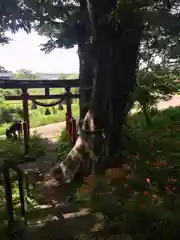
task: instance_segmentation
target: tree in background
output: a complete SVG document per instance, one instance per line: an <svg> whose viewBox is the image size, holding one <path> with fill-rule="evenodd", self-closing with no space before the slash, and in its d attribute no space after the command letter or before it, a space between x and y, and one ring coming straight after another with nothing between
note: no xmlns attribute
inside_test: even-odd
<svg viewBox="0 0 180 240"><path fill-rule="evenodd" d="M25 69L20 69L22 70L17 71L14 77L15 79L26 80L38 80L38 77L33 73L31 73L33 72Z"/></svg>
<svg viewBox="0 0 180 240"><path fill-rule="evenodd" d="M3 72L8 72L4 67L0 65L0 70L1 74Z"/></svg>
<svg viewBox="0 0 180 240"><path fill-rule="evenodd" d="M65 80L68 79L66 80L71 79L78 79L78 75L76 74L70 74L60 73L59 76L60 81L61 79Z"/></svg>
<svg viewBox="0 0 180 240"><path fill-rule="evenodd" d="M10 80L12 75L12 72L11 72L7 70L2 66L0 66L0 79Z"/></svg>

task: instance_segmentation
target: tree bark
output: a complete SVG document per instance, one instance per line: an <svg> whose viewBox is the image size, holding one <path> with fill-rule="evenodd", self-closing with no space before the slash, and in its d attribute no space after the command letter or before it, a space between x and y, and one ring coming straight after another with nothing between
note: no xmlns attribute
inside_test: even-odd
<svg viewBox="0 0 180 240"><path fill-rule="evenodd" d="M79 64L80 68L79 69L80 89L80 100L79 104L80 108L80 122L85 116L88 110L89 104L91 99L93 82L93 54L92 45L90 41L90 38L88 28L84 21L85 16L87 7L86 0L80 0L80 12L81 16L79 24L83 30L83 38L80 36L78 36L79 40L78 48L79 58Z"/></svg>
<svg viewBox="0 0 180 240"><path fill-rule="evenodd" d="M106 119L104 118L106 110L107 102L107 85L109 85L110 78L109 71L111 51L111 45L108 38L109 34L107 33L108 29L104 26L99 30L97 38L94 44L96 48L96 62L93 74L93 89L88 109L84 118L82 124L77 141L73 148L67 157L63 162L57 164L54 169L53 174L54 178L59 181L62 182L62 181L69 182L73 179L81 166L83 166L83 170L87 168L87 173L92 162L97 162L102 152L103 138L102 134L105 124Z"/></svg>
<svg viewBox="0 0 180 240"><path fill-rule="evenodd" d="M121 146L121 137L122 126L124 122L126 115L127 104L129 100L130 94L133 92L136 81L136 72L138 53L139 48L143 29L141 20L137 14L134 13L130 14L130 13L125 15L129 16L121 22L121 27L115 37L116 39L114 44L113 53L112 79L113 83L112 85L111 106L112 109L111 124L108 134L108 154L111 156L120 152Z"/></svg>
<svg viewBox="0 0 180 240"><path fill-rule="evenodd" d="M69 182L74 178L76 174L84 163L88 170L90 162L97 162L102 152L103 139L102 134L104 131L107 142L108 153L111 155L117 153L120 145L122 125L124 120L126 107L129 97L130 92L132 92L135 84L136 76L136 65L142 30L141 22L135 14L126 13L126 18L122 19L120 27L116 32L113 26L108 23L97 25L96 38L91 47L96 53L90 60L87 53L87 60L85 57L81 71L81 84L85 86L92 83L92 77L93 79L93 91L88 96L83 92L83 88L81 85L81 116L83 118L79 136L75 145L65 160L55 166L53 173L54 178L60 182L64 181ZM91 95L91 103L88 102ZM92 58L94 62L92 64ZM88 80L86 79L86 73Z"/></svg>
<svg viewBox="0 0 180 240"><path fill-rule="evenodd" d="M86 43L80 50L79 56L80 62L80 72L79 76L80 82L80 120L82 120L85 116L88 110L91 99L93 82L93 59L92 48L90 43Z"/></svg>

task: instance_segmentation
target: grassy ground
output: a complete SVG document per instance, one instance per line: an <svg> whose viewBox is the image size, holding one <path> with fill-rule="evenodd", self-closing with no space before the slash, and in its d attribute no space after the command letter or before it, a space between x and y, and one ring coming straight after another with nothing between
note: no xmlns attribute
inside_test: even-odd
<svg viewBox="0 0 180 240"><path fill-rule="evenodd" d="M35 137L32 137L29 143L30 147L30 150L28 155L24 156L24 145L23 140L18 140L13 142L8 140L0 140L0 165L3 164L4 161L9 160L14 162L18 164L19 163L25 161L37 160L36 159L36 158L43 155L45 150L45 148L42 141L38 136L33 136Z"/></svg>
<svg viewBox="0 0 180 240"><path fill-rule="evenodd" d="M46 108L40 107L34 110L31 109L33 103L29 102L29 106L30 122L32 128L35 127L53 123L64 121L65 119L66 106L64 106L64 110L58 110L58 106L50 108L48 109L51 111L51 115L44 115ZM12 121L22 119L23 116L22 105L21 101L4 101L3 98L0 102L0 135L4 134L5 130ZM79 111L79 105L77 100L74 100L72 106L73 116L77 118ZM34 90L30 90L31 95L43 94L43 90L41 89L37 89L39 90L32 89ZM50 93L55 94L61 93L64 91L61 89L53 89ZM15 94L17 95L18 93L11 91L10 92L4 91L1 95L10 95ZM46 100L42 102L53 102L57 100L55 100ZM77 92L77 89L72 89L72 92Z"/></svg>
<svg viewBox="0 0 180 240"><path fill-rule="evenodd" d="M124 141L124 159L125 163L123 169L112 169L106 172L106 176L89 176L86 180L84 184L74 188L76 190L72 193L73 202L83 207L85 206L90 208L93 213L101 212L104 216L102 224L98 224L95 228L90 227L89 232L80 232L76 239L81 239L82 235L84 239L113 239L134 240L175 239L179 239L180 235L179 231L180 223L180 202L179 198L180 190L180 166L179 161L180 155L179 150L180 136L179 132L180 126L180 107L168 109L157 113L152 119L152 124L148 126L145 124L144 117L140 114L131 115L128 120L129 127L127 131L129 139ZM123 161L121 157L118 161Z"/></svg>

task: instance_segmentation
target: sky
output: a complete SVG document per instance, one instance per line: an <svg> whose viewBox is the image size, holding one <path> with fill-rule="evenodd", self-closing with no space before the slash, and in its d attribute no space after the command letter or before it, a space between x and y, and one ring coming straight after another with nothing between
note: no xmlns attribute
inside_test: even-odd
<svg viewBox="0 0 180 240"><path fill-rule="evenodd" d="M47 54L40 50L40 44L46 42L46 37L40 36L35 32L28 34L23 31L19 31L18 33L14 34L8 34L8 36L14 40L8 44L4 45L0 45L0 65L4 67L6 70L14 72L21 69L25 69L30 70L35 73L35 72L52 73L78 73L79 65L77 51L77 47L69 50L61 49L54 49L51 53Z"/></svg>

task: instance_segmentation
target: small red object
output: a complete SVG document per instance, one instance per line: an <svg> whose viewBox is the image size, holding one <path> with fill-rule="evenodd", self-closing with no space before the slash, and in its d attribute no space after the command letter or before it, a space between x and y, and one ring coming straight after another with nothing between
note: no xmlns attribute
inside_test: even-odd
<svg viewBox="0 0 180 240"><path fill-rule="evenodd" d="M147 195L150 193L148 191L144 191L144 195L148 196Z"/></svg>
<svg viewBox="0 0 180 240"><path fill-rule="evenodd" d="M145 206L145 204L143 200L141 200L140 207L141 210L143 210Z"/></svg>
<svg viewBox="0 0 180 240"><path fill-rule="evenodd" d="M150 184L150 178L146 178L146 182Z"/></svg>

